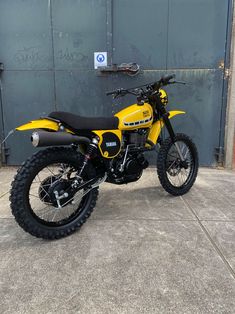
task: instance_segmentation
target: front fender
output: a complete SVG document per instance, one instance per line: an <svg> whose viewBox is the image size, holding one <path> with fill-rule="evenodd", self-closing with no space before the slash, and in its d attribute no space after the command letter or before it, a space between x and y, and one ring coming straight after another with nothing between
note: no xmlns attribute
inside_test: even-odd
<svg viewBox="0 0 235 314"><path fill-rule="evenodd" d="M156 145L158 138L162 128L163 128L164 124L163 119L161 119L152 124L151 128L149 133L148 140L149 141L155 145ZM169 111L169 115L168 118L170 119L177 115L181 114L185 114L187 112L175 110L173 111Z"/></svg>
<svg viewBox="0 0 235 314"><path fill-rule="evenodd" d="M172 110L174 111L169 111L169 117L168 118L170 119L175 116L181 114L186 114L186 112L184 111Z"/></svg>

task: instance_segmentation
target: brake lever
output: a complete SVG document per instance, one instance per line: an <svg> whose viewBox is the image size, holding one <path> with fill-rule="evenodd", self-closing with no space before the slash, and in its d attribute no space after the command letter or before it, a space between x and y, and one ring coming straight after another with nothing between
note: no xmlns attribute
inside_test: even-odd
<svg viewBox="0 0 235 314"><path fill-rule="evenodd" d="M114 94L113 97L113 99L115 99L123 97L122 95L118 94Z"/></svg>
<svg viewBox="0 0 235 314"><path fill-rule="evenodd" d="M116 99L122 97L122 95L118 92L114 94L113 95L113 99Z"/></svg>

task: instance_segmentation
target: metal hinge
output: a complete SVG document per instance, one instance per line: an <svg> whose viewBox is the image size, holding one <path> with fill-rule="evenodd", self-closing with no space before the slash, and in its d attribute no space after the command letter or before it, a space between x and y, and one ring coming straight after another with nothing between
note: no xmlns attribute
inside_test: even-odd
<svg viewBox="0 0 235 314"><path fill-rule="evenodd" d="M215 150L215 154L216 160L219 165L223 165L224 159L224 148L222 147L216 147Z"/></svg>
<svg viewBox="0 0 235 314"><path fill-rule="evenodd" d="M7 157L10 155L10 148L8 147L3 147L3 151L6 158Z"/></svg>
<svg viewBox="0 0 235 314"><path fill-rule="evenodd" d="M4 147L4 145L2 145L2 148L0 154L1 154L0 158L1 156L0 160L1 158L1 164L6 164L8 156L10 155L10 148L8 147Z"/></svg>
<svg viewBox="0 0 235 314"><path fill-rule="evenodd" d="M231 74L231 72L230 68L226 68L225 65L225 63L223 59L221 60L220 61L218 67L220 69L224 71L224 78L225 80L229 78Z"/></svg>
<svg viewBox="0 0 235 314"><path fill-rule="evenodd" d="M230 78L231 72L232 71L228 68L225 68L224 73L224 79L226 79Z"/></svg>

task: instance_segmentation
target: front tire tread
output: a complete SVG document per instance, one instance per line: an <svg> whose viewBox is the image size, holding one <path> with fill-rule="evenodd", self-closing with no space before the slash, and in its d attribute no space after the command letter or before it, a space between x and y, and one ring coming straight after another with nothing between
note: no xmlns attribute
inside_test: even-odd
<svg viewBox="0 0 235 314"><path fill-rule="evenodd" d="M190 190L194 183L196 179L198 170L198 156L197 149L191 138L185 134L181 133L177 133L175 137L175 141L182 140L186 142L190 147L191 149L191 153L193 154L194 162L194 171L191 179L189 183L183 187L176 187L171 184L167 176L166 171L166 162L167 154L169 150L172 145L172 141L171 138L167 138L163 143L159 151L157 162L157 171L159 180L163 188L169 193L174 196L180 196L185 194Z"/></svg>

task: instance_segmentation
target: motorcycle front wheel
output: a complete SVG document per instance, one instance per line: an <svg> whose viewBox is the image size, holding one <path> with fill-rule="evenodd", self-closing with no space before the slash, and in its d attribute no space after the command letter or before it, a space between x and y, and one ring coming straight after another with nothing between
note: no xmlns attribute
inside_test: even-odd
<svg viewBox="0 0 235 314"><path fill-rule="evenodd" d="M82 226L90 215L94 208L98 197L98 187L91 190L82 190L76 191L70 188L76 174L79 166L82 161L82 157L80 153L71 148L59 147L53 147L38 152L28 159L19 169L12 184L10 199L12 212L18 224L27 232L36 237L47 239L58 239L70 235ZM91 164L84 169L82 176L83 183L96 174Z"/></svg>
<svg viewBox="0 0 235 314"><path fill-rule="evenodd" d="M177 133L173 142L171 138L167 138L162 144L159 151L157 162L157 170L159 179L162 186L166 191L172 195L177 196L183 195L189 191L193 185L196 179L198 171L198 155L196 147L192 140L188 136L184 134L179 133L178 135Z"/></svg>

